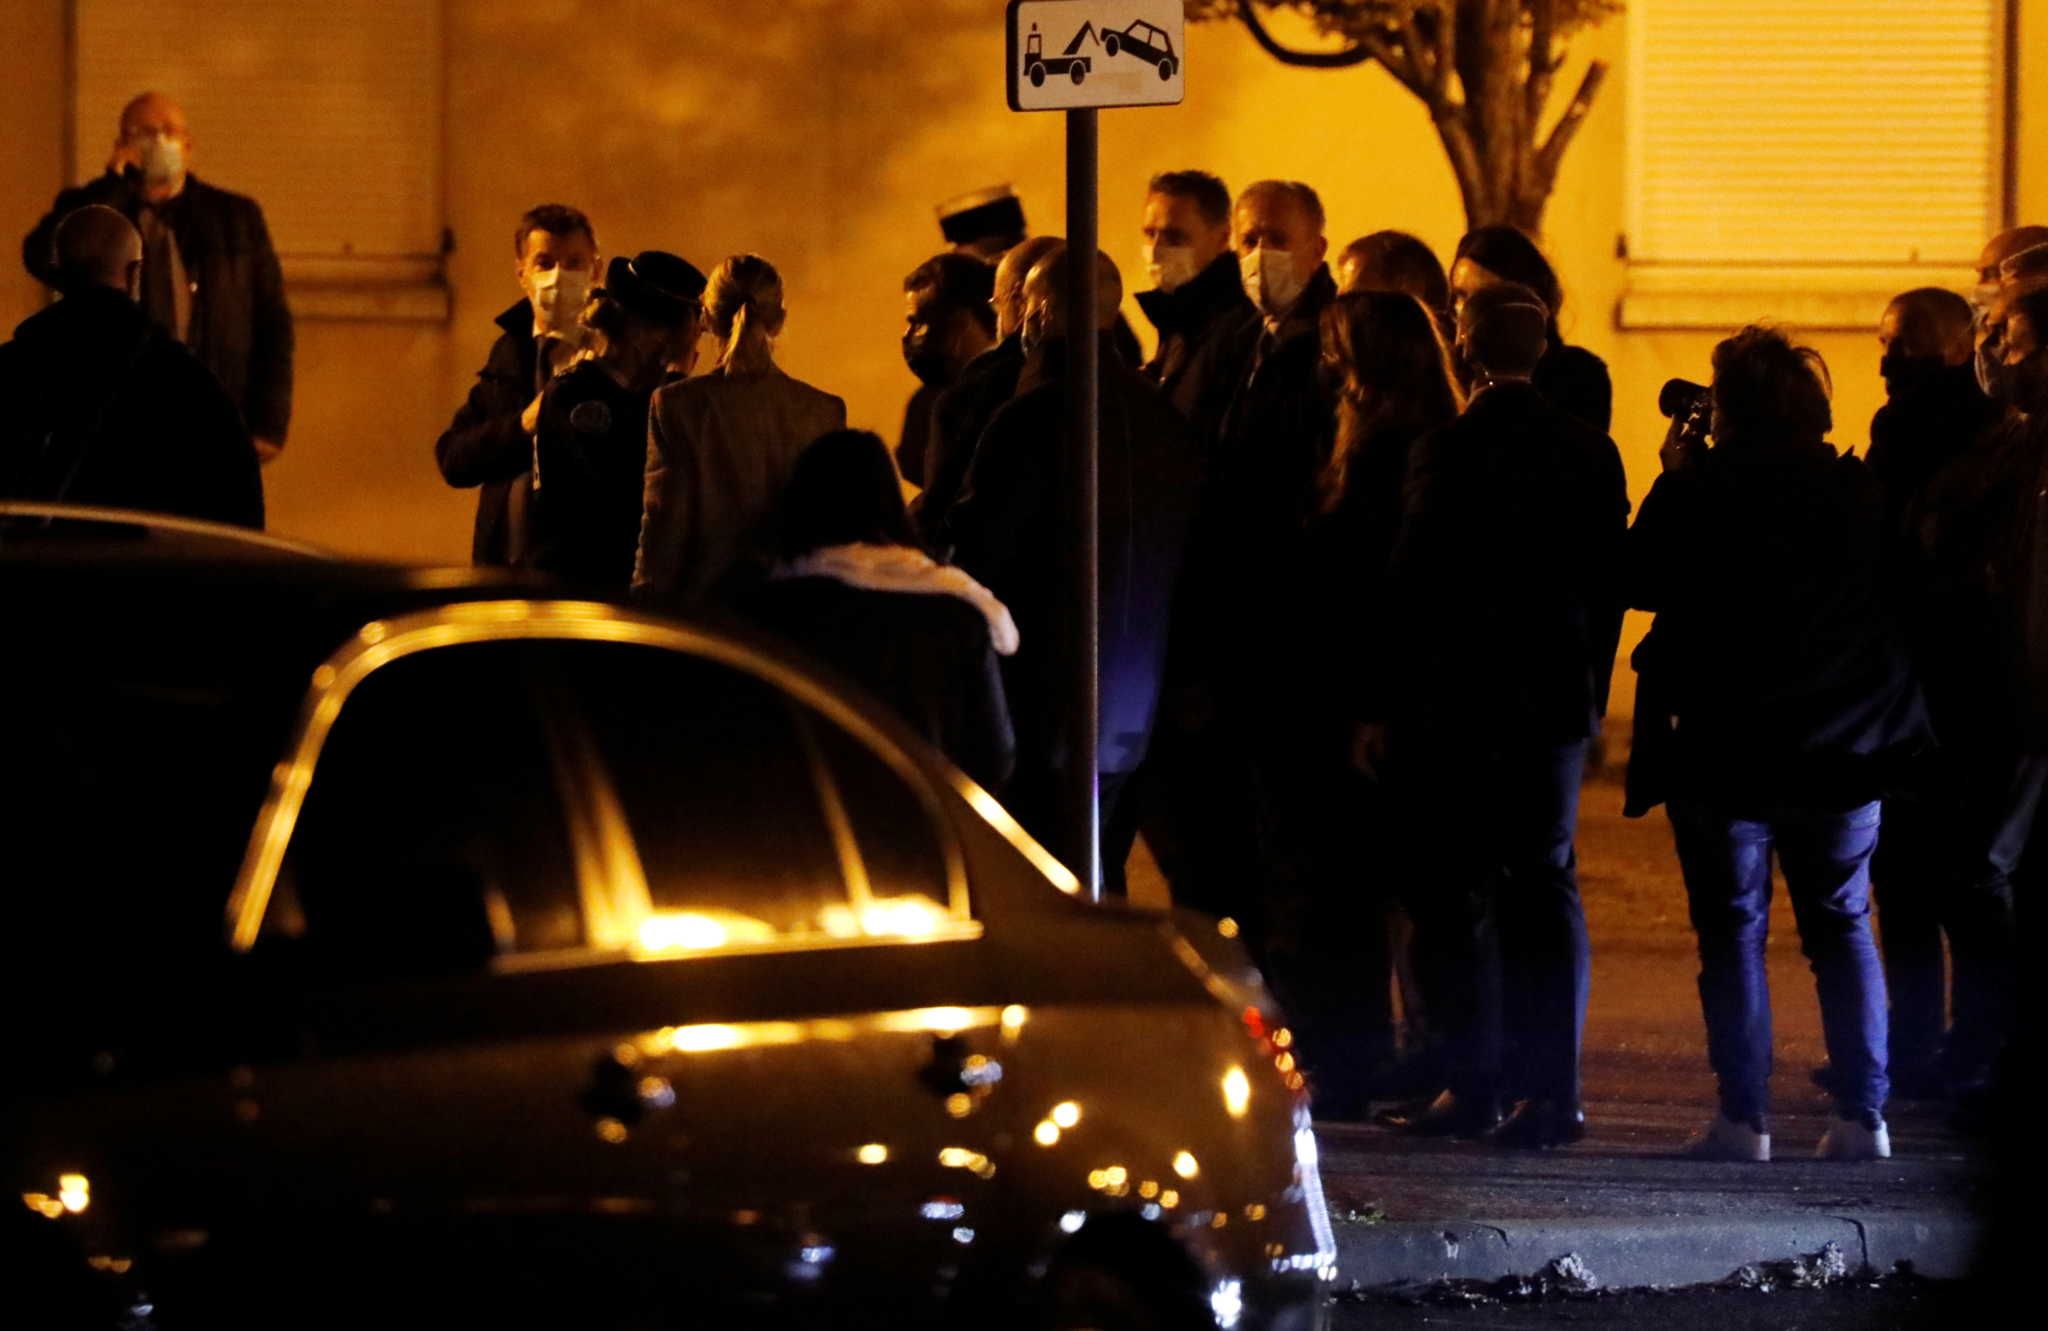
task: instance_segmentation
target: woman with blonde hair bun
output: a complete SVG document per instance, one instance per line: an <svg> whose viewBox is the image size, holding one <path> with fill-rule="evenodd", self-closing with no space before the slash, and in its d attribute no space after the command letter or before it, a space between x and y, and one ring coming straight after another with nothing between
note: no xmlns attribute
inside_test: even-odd
<svg viewBox="0 0 2048 1331"><path fill-rule="evenodd" d="M758 582L774 559L780 499L799 453L820 436L846 427L844 400L792 378L777 367L772 350L786 319L781 277L767 259L749 254L730 256L713 269L705 295L707 324L722 344L717 366L707 374L669 385L656 394L650 415L641 533L632 589L643 598L684 605L735 600Z"/></svg>

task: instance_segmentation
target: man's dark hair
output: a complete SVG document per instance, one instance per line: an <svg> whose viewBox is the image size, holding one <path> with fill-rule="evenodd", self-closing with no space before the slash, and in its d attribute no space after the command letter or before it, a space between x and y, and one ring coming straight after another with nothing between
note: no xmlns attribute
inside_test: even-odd
<svg viewBox="0 0 2048 1331"><path fill-rule="evenodd" d="M917 296L929 322L937 323L953 313L965 313L974 319L991 337L997 327L992 302L995 266L970 256L946 252L927 259L903 280L903 291Z"/></svg>
<svg viewBox="0 0 2048 1331"><path fill-rule="evenodd" d="M581 210L563 204L549 203L533 207L522 215L515 233L515 257L523 259L528 238L533 231L539 230L558 237L580 233L595 247L597 243L593 228L587 217Z"/></svg>
<svg viewBox="0 0 2048 1331"><path fill-rule="evenodd" d="M1357 263L1356 290L1396 291L1413 297L1432 313L1441 328L1446 328L1450 302L1447 277L1441 262L1427 243L1409 233L1384 229L1352 241L1342 256Z"/></svg>
<svg viewBox="0 0 2048 1331"><path fill-rule="evenodd" d="M842 429L825 433L797 457L784 493L781 518L781 549L786 558L797 558L823 547L857 543L915 546L917 541L905 509L898 472L880 438L867 430Z"/></svg>
<svg viewBox="0 0 2048 1331"><path fill-rule="evenodd" d="M1515 227L1504 225L1489 225L1470 231L1460 241L1453 259L1468 259L1507 280L1532 289L1550 312L1550 337L1557 341L1556 319L1563 301L1562 289L1555 271L1534 241Z"/></svg>
<svg viewBox="0 0 2048 1331"><path fill-rule="evenodd" d="M1228 224L1232 200L1225 182L1215 175L1204 171L1190 169L1159 173L1152 177L1148 185L1148 193L1160 193L1188 199L1193 202L1203 220L1213 226Z"/></svg>
<svg viewBox="0 0 2048 1331"><path fill-rule="evenodd" d="M1753 324L1717 345L1712 356L1715 443L1744 450L1791 449L1820 445L1832 427L1830 400L1831 385L1824 360L1813 348L1797 345L1778 329Z"/></svg>
<svg viewBox="0 0 2048 1331"><path fill-rule="evenodd" d="M1497 376L1525 377L1531 374L1546 350L1551 315L1536 291L1518 283L1504 282L1483 288L1469 297L1459 317L1468 360L1479 369Z"/></svg>

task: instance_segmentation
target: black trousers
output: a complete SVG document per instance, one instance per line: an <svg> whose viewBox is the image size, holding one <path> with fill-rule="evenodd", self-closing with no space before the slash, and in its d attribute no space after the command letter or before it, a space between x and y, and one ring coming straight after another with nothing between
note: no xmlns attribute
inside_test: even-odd
<svg viewBox="0 0 2048 1331"><path fill-rule="evenodd" d="M1940 753L1916 788L1887 801L1884 826L1872 867L1891 1013L1891 1064L1899 1072L1930 1068L1939 1060L1952 1077L1966 1084L1986 1076L2015 1023L2017 949L2013 881L2025 856L2048 779L2048 757L1951 748ZM1943 935L1953 962L1953 1026L1944 1040L1945 980Z"/></svg>
<svg viewBox="0 0 2048 1331"><path fill-rule="evenodd" d="M1579 1059L1590 980L1589 943L1577 885L1574 841L1586 740L1563 744L1480 745L1419 736L1397 738L1392 772L1414 877L1407 887L1407 904L1416 926L1416 965L1425 1003L1449 1047L1451 1089L1465 1097L1547 1098L1573 1104L1580 1100Z"/></svg>

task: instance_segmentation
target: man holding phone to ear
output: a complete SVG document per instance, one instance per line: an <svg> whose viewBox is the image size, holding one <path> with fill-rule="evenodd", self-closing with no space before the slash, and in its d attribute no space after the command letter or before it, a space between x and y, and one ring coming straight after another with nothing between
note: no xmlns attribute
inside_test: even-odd
<svg viewBox="0 0 2048 1331"><path fill-rule="evenodd" d="M24 265L40 282L63 290L52 241L61 220L88 203L106 205L128 217L144 239L141 305L158 326L185 343L218 380L241 411L262 461L269 462L282 450L290 418L294 335L279 265L260 207L251 199L205 183L189 172L192 138L182 109L166 95L152 92L135 97L123 110L105 174L59 195L52 209L23 242Z"/></svg>

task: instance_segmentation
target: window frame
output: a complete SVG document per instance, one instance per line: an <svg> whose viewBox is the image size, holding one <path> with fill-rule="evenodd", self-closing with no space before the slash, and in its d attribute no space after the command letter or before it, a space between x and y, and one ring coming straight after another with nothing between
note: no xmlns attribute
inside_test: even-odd
<svg viewBox="0 0 2048 1331"><path fill-rule="evenodd" d="M298 320L447 324L454 318L453 293L447 278L446 258L453 245L449 208L450 123L449 60L454 31L445 0L421 0L434 8L437 30L435 98L439 101L438 127L432 143L433 177L417 185L433 194L440 217L439 232L428 252L294 252L280 247L278 256L293 317ZM84 183L77 176L87 108L81 106L81 0L66 0L63 17L64 65L63 183L68 187ZM258 206L269 206L257 195Z"/></svg>
<svg viewBox="0 0 2048 1331"><path fill-rule="evenodd" d="M1967 291L1977 279L1973 267L1944 262L1875 264L1858 262L1834 264L1791 261L1667 260L1640 257L1631 251L1632 238L1639 235L1647 154L1642 83L1649 56L1647 25L1641 17L1660 0L1638 0L1626 22L1627 102L1624 146L1623 227L1616 250L1624 265L1624 286L1614 314L1619 330L1727 330L1753 323L1766 311L1774 320L1814 330L1874 330L1885 306L1899 291L1927 285ZM1985 110L1991 128L1991 154L1985 165L1992 198L1989 221L1993 229L2012 225L2017 201L2017 104L2019 0L1994 0L1994 96Z"/></svg>
<svg viewBox="0 0 2048 1331"><path fill-rule="evenodd" d="M888 947L978 939L984 929L974 910L961 837L928 777L916 761L867 717L798 670L736 642L602 603L515 600L460 603L369 622L314 671L283 759L276 765L225 911L227 941L234 952L248 952L261 936L283 863L327 738L354 690L377 670L398 660L444 647L518 640L608 642L673 652L726 666L777 691L786 702L838 727L898 775L926 815L943 861L948 921L930 935L781 938L696 951L641 953L628 948L591 946L498 956L493 974L617 963L622 960L679 961L754 953L793 953L854 947ZM587 901L594 885L580 880L609 863L603 853L579 860L577 893ZM817 792L821 799L837 799L834 773L814 751L813 773L827 784ZM858 896L848 874L850 829L843 829L837 849L849 900ZM572 839L578 838L575 812L565 807ZM967 782L970 802L981 791Z"/></svg>

